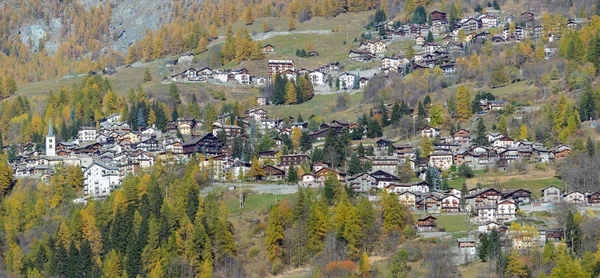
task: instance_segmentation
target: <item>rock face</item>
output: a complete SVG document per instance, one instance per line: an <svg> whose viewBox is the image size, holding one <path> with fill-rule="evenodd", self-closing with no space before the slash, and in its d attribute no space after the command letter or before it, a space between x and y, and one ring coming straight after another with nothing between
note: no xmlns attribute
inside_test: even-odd
<svg viewBox="0 0 600 278"><path fill-rule="evenodd" d="M144 37L148 29L153 30L157 29L170 20L173 9L173 2L169 0L165 1L145 0L111 0L112 16L110 24L111 39L109 44L105 46L125 54L130 45ZM46 40L44 46L49 53L54 53L57 49L60 43L60 33L63 26L59 17L51 18L47 21L41 19L31 22L24 23L18 30L22 41L27 44L32 49L37 49L42 38ZM79 3L86 9L90 9L99 5L105 5L107 0L79 0Z"/></svg>

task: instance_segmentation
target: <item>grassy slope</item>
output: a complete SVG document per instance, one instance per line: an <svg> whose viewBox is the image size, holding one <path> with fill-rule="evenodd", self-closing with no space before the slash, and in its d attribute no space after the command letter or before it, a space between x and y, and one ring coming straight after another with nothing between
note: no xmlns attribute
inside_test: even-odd
<svg viewBox="0 0 600 278"><path fill-rule="evenodd" d="M351 101L348 105L349 108L345 110L336 112L334 111L337 101L338 94L322 95L317 95L309 101L298 105L289 105L269 106L265 107L269 114L271 118L289 116L297 117L300 113L306 121L310 115L322 116L326 120L338 119L339 120L349 120L356 121L358 115L362 115L363 111L368 113L368 107L363 105L359 105L362 98L362 93L356 93L349 96Z"/></svg>

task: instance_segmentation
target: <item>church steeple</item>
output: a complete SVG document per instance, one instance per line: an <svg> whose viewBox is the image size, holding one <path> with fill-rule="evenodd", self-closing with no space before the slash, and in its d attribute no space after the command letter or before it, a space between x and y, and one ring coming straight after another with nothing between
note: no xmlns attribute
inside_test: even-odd
<svg viewBox="0 0 600 278"><path fill-rule="evenodd" d="M54 137L53 129L51 119L49 121L48 128L48 132L47 136L50 137Z"/></svg>
<svg viewBox="0 0 600 278"><path fill-rule="evenodd" d="M56 143L55 136L54 134L51 120L49 120L48 127L48 133L46 137L46 156L56 156L56 149L55 151Z"/></svg>

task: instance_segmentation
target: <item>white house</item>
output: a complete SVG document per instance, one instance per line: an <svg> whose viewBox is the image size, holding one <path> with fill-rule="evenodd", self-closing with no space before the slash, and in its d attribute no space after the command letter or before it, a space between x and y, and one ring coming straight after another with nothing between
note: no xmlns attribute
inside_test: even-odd
<svg viewBox="0 0 600 278"><path fill-rule="evenodd" d="M354 89L354 85L356 77L354 75L347 72L345 72L339 76L339 85L341 90L349 90Z"/></svg>
<svg viewBox="0 0 600 278"><path fill-rule="evenodd" d="M429 126L427 126L423 128L421 132L422 133L422 137L427 137L431 139L438 137L440 134L439 130L440 129Z"/></svg>
<svg viewBox="0 0 600 278"><path fill-rule="evenodd" d="M327 76L325 73L318 71L311 71L310 73L309 71L309 76L314 87L315 86L322 86L326 84L326 80Z"/></svg>
<svg viewBox="0 0 600 278"><path fill-rule="evenodd" d="M438 168L442 170L443 171L449 170L453 163L453 156L451 152L443 151L440 151L430 154L429 161L429 166Z"/></svg>
<svg viewBox="0 0 600 278"><path fill-rule="evenodd" d="M515 220L516 218L516 205L514 201L510 200L504 200L498 203L497 212L497 220L506 222Z"/></svg>
<svg viewBox="0 0 600 278"><path fill-rule="evenodd" d="M497 215L497 206L495 205L488 205L484 206L480 206L476 207L477 211L477 215L476 220L477 223L486 223L496 221Z"/></svg>
<svg viewBox="0 0 600 278"><path fill-rule="evenodd" d="M569 193L568 193L563 196L563 200L569 203L581 204L585 204L586 202L586 198L584 194L578 191L574 191Z"/></svg>
<svg viewBox="0 0 600 278"><path fill-rule="evenodd" d="M103 198L108 196L113 190L117 189L120 183L119 171L118 167L106 165L95 160L90 166L83 171L84 179L84 194L85 198Z"/></svg>

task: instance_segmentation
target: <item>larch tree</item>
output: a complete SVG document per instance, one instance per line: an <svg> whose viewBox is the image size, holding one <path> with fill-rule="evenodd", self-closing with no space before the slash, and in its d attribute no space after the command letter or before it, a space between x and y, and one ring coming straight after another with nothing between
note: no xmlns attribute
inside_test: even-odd
<svg viewBox="0 0 600 278"><path fill-rule="evenodd" d="M291 31L295 30L296 28L296 24L295 22L291 17L288 23L288 30Z"/></svg>
<svg viewBox="0 0 600 278"><path fill-rule="evenodd" d="M457 113L459 118L463 120L465 120L469 119L472 115L471 104L471 100L470 93L468 89L465 85L458 86L456 99Z"/></svg>
<svg viewBox="0 0 600 278"><path fill-rule="evenodd" d="M258 180L265 176L265 172L260 162L256 156L254 156L252 160L251 166L249 170L248 175L250 177L255 179L253 180Z"/></svg>
<svg viewBox="0 0 600 278"><path fill-rule="evenodd" d="M270 211L269 218L265 234L265 243L268 255L269 260L272 261L276 259L281 257L283 253L283 244L284 236L283 221L281 216L279 206L272 206Z"/></svg>
<svg viewBox="0 0 600 278"><path fill-rule="evenodd" d="M285 103L286 105L295 104L297 103L297 94L296 89L293 82L290 80L289 80L286 85Z"/></svg>

